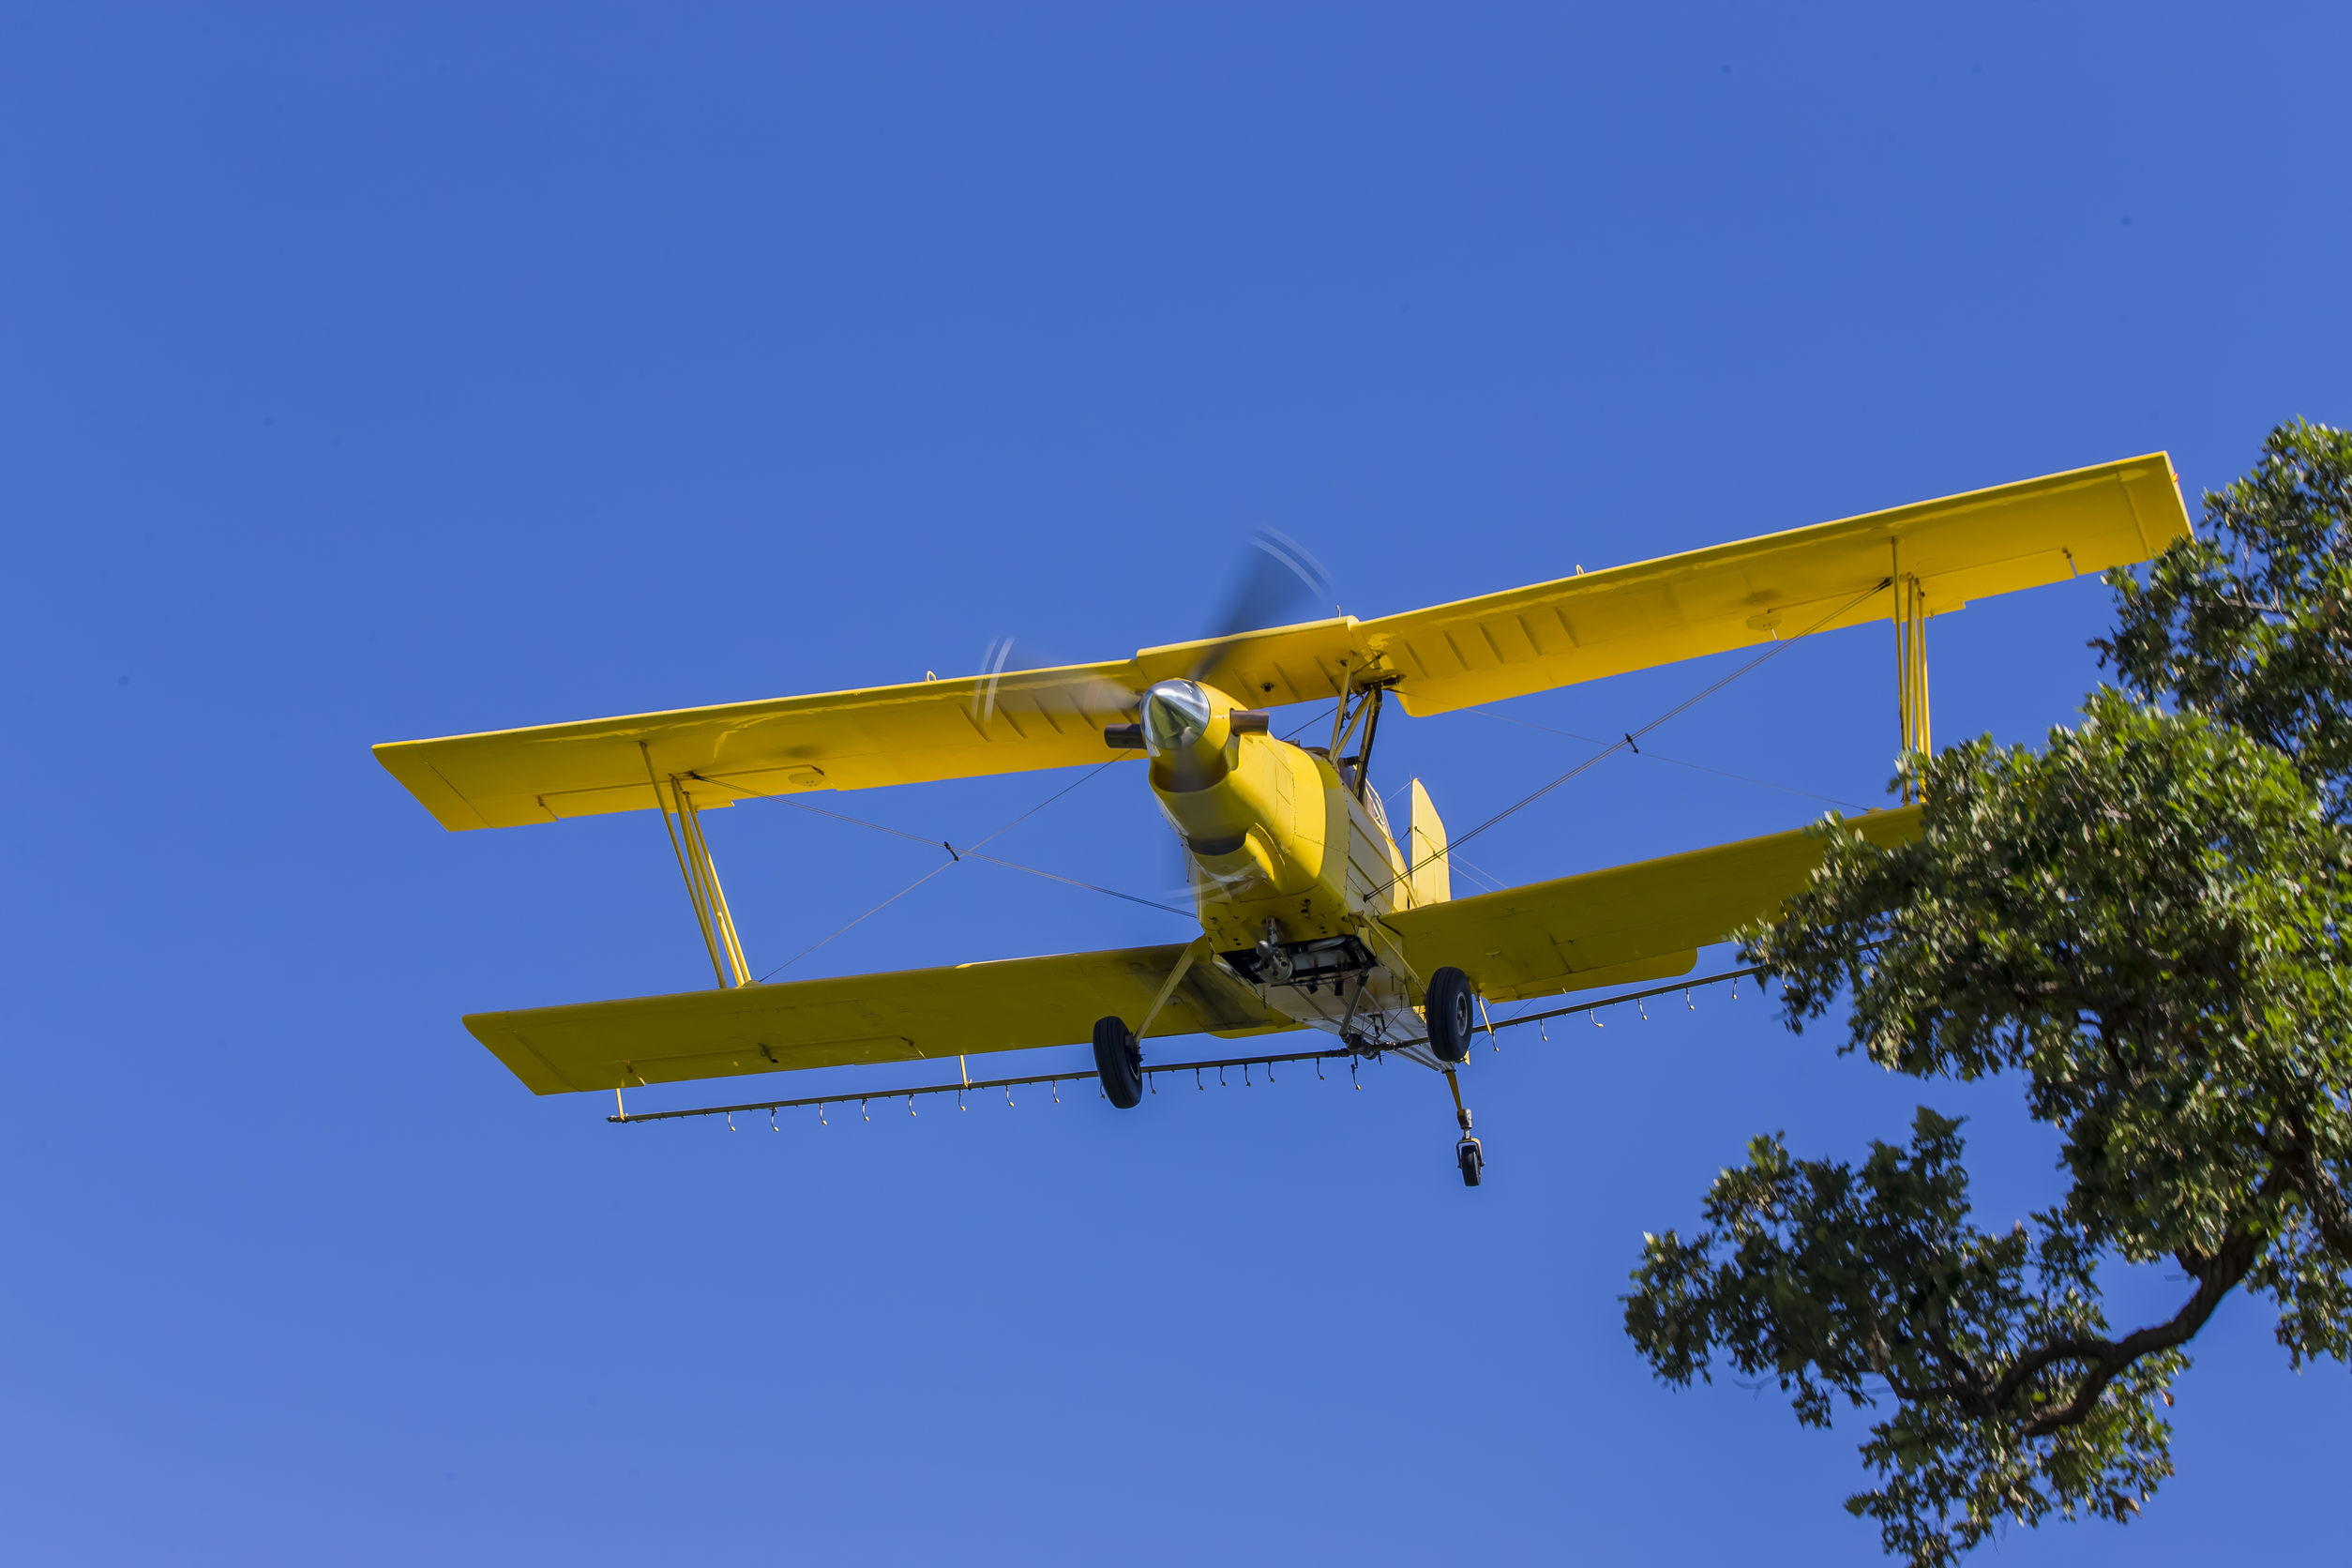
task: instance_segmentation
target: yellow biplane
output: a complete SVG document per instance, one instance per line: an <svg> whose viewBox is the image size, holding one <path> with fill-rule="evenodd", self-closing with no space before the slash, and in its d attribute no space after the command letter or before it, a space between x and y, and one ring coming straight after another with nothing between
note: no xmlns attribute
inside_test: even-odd
<svg viewBox="0 0 2352 1568"><path fill-rule="evenodd" d="M1366 777L1385 702L1424 716L1720 652L1887 620L1896 623L1898 714L1907 750L1928 748L1923 622L1986 596L2147 560L2190 530L2168 456L2159 453L1365 621L1345 616L1146 649L1131 658L382 745L376 757L448 830L507 827L630 809L661 811L719 985L711 991L470 1015L465 1026L535 1093L635 1086L819 1067L956 1058L966 1088L971 1054L1091 1042L1101 1091L1115 1107L1137 1106L1148 1073L1140 1048L1147 1033L1235 1037L1306 1028L1337 1037L1328 1050L1256 1061L1397 1053L1444 1072L1454 1089L1463 1179L1477 1185L1484 1158L1455 1078L1485 1004L1689 974L1697 953L1804 886L1822 841L1804 829L1472 897L1453 897L1445 829L1417 779L1400 838ZM699 813L745 801L1099 762L1135 761L1185 851L1201 934L1190 942L776 984L754 983L702 835ZM1327 745L1304 746L1275 737L1271 710L1309 701L1335 703ZM1888 845L1916 833L1916 805L1847 818L1846 828Z"/></svg>

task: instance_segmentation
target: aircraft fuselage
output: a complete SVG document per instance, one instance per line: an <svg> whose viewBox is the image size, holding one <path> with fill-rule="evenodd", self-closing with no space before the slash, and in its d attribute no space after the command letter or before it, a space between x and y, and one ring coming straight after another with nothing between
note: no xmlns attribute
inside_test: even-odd
<svg viewBox="0 0 2352 1568"><path fill-rule="evenodd" d="M1213 950L1276 1009L1298 1022L1374 1045L1412 1040L1423 1033L1415 1005L1422 989L1382 918L1414 903L1415 882L1375 792L1357 793L1353 766L1344 769L1324 751L1274 738L1226 694L1201 683L1168 681L1144 693L1142 730L1153 794L1186 849L1199 917Z"/></svg>

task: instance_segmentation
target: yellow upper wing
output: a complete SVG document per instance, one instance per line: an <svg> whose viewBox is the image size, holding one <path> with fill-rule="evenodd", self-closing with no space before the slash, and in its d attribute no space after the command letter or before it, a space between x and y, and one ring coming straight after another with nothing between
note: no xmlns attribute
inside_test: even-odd
<svg viewBox="0 0 2352 1568"><path fill-rule="evenodd" d="M699 807L800 791L852 789L1063 766L1104 760L1103 726L1134 719L1134 695L1157 680L1198 672L1244 702L1266 706L1332 698L1346 680L1388 679L1410 714L1433 714L1820 629L1888 618L1895 596L1874 589L1895 573L1921 578L1928 613L1949 612L1976 598L2148 559L2190 529L2167 457L2161 453L1364 622L1349 617L1141 651L1128 660L787 698L377 746L376 756L450 830L538 822L656 805L651 776L680 776Z"/></svg>
<svg viewBox="0 0 2352 1568"><path fill-rule="evenodd" d="M1146 649L1124 661L964 677L378 745L377 760L451 831L543 822L610 812L655 808L661 799L652 779L678 777L699 809L725 807L738 800L822 790L850 790L1100 762L1116 755L1104 747L1103 728L1137 718L1136 694L1159 680L1200 671L1272 701L1295 701L1336 692L1350 648L1350 619Z"/></svg>
<svg viewBox="0 0 2352 1568"><path fill-rule="evenodd" d="M1409 714L1434 714L1787 637L1892 618L1895 596L1872 589L1897 573L1921 579L1927 613L1948 613L1970 600L2148 560L2191 530L2167 455L2155 454L1639 563L1365 622L1356 633L1378 671L1400 675L1395 689Z"/></svg>
<svg viewBox="0 0 2352 1568"><path fill-rule="evenodd" d="M1174 944L722 989L467 1016L465 1026L532 1090L542 1094L792 1069L938 1058L1089 1041L1096 1019L1111 1015L1138 1025L1184 949ZM1154 1036L1205 1032L1229 1035L1292 1027L1214 962L1193 964L1151 1028Z"/></svg>
<svg viewBox="0 0 2352 1568"><path fill-rule="evenodd" d="M1106 761L1103 727L1134 717L1130 693L1108 678L1123 667L1105 665L1003 675L989 703L978 676L837 693L786 698L376 746L377 759L450 830L500 827L656 807L653 775L684 776L696 807L707 809L744 798L969 776Z"/></svg>
<svg viewBox="0 0 2352 1568"><path fill-rule="evenodd" d="M1444 965L1461 969L1488 1001L1509 1001L1688 972L1698 947L1723 940L1742 924L1771 912L1803 886L1823 857L1824 842L1809 829L1799 829L1698 851L1398 912L1386 922L1402 939L1408 961L1425 978ZM1847 826L1884 848L1907 841L1919 834L1919 807L1909 807L1847 819Z"/></svg>

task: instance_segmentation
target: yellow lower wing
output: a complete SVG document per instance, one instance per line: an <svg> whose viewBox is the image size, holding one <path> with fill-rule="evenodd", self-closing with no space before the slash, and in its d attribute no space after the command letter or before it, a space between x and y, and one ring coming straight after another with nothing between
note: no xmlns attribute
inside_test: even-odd
<svg viewBox="0 0 2352 1568"><path fill-rule="evenodd" d="M536 1093L550 1093L803 1068L917 1060L1087 1042L1098 1018L1111 1015L1139 1025L1184 951L1184 943L750 987L467 1016L466 1027ZM1151 1028L1154 1036L1204 1032L1228 1035L1292 1027L1213 961L1190 966Z"/></svg>
<svg viewBox="0 0 2352 1568"><path fill-rule="evenodd" d="M1769 913L1803 887L1823 858L1824 841L1809 830L1799 830L1399 912L1386 922L1402 937L1408 962L1425 978L1442 966L1459 967L1488 1000L1510 1001L1688 972L1698 947L1725 940L1737 927ZM1919 807L1909 807L1847 819L1846 825L1873 843L1889 848L1918 837Z"/></svg>

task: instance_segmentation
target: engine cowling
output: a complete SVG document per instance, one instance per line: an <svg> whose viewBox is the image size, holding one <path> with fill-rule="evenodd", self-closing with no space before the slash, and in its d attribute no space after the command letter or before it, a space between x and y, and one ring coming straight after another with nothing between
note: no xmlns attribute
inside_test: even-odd
<svg viewBox="0 0 2352 1568"><path fill-rule="evenodd" d="M1142 695L1140 730L1154 795L1203 871L1240 898L1264 893L1299 894L1312 888L1322 873L1326 837L1324 794L1314 758L1264 733L1263 716L1237 707L1226 694L1196 681L1160 682Z"/></svg>

